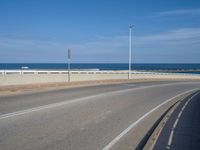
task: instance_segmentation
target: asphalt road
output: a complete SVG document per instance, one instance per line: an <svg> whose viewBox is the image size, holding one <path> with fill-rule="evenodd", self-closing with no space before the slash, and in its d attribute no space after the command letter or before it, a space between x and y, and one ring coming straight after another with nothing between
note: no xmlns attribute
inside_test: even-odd
<svg viewBox="0 0 200 150"><path fill-rule="evenodd" d="M0 149L5 150L46 150L44 149L53 150L98 150L104 148L120 134L124 132L129 126L135 122L145 114L163 102L177 95L192 89L199 88L200 86L200 82L148 82L150 83L119 84L95 86L93 87L85 87L73 89L54 90L45 92L24 94L12 96L0 96ZM124 137L120 137L119 140Z"/></svg>
<svg viewBox="0 0 200 150"><path fill-rule="evenodd" d="M173 112L163 129L154 147L154 150L162 150L166 149L177 150L199 150L200 148L200 108L199 110L200 104L200 92L198 92L191 97L181 102L181 103Z"/></svg>

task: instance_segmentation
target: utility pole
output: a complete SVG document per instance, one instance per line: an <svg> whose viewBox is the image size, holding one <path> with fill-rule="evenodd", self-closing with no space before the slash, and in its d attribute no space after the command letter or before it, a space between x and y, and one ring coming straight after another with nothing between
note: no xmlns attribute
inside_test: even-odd
<svg viewBox="0 0 200 150"><path fill-rule="evenodd" d="M70 66L71 52L69 48L68 47L68 82L70 82Z"/></svg>
<svg viewBox="0 0 200 150"><path fill-rule="evenodd" d="M131 61L132 57L132 46L131 48L132 44L131 46L132 42L131 44L132 40L132 36L131 38L132 34L131 36L132 29L134 26L135 25L130 25L129 28L129 68L128 75L128 79L131 79L131 65L132 59Z"/></svg>

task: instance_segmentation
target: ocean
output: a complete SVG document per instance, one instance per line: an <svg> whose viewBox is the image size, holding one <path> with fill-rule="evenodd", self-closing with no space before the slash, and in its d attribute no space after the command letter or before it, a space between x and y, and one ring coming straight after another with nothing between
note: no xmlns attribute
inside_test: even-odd
<svg viewBox="0 0 200 150"><path fill-rule="evenodd" d="M199 73L200 68L200 64L132 64L132 69L137 70L170 70L177 71L177 69L180 73L182 71L190 73L192 70L192 73ZM55 70L53 69L60 70L67 69L67 64L61 63L0 63L0 69L22 69L22 67L28 67L28 69L42 69ZM77 70L80 69L90 69L109 70L128 70L128 64L124 64L98 63L72 63L71 65L71 69Z"/></svg>
<svg viewBox="0 0 200 150"><path fill-rule="evenodd" d="M169 70L174 72L178 71L179 72L200 74L200 64L132 64L132 69L137 70L144 70L148 71L153 70L163 70L167 71ZM61 63L0 63L0 68L1 70L8 69L8 70L13 69L22 69L23 66L23 68L34 69L39 69L58 70L62 70L67 69L67 64ZM122 63L117 64L105 63L72 63L71 65L71 69L76 70L82 69L86 69L113 70L128 70L128 64Z"/></svg>

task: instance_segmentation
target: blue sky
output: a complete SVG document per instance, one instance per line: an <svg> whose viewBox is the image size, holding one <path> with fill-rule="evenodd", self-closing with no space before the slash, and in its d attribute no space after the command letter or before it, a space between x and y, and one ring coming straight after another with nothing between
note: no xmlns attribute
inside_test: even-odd
<svg viewBox="0 0 200 150"><path fill-rule="evenodd" d="M128 28L130 23L135 25L132 33L133 37L132 41L133 43L133 63L200 63L200 0L107 0L31 0L0 0L0 63L17 62L63 63L67 62L67 48L70 47L72 52L72 62L77 63L128 63Z"/></svg>

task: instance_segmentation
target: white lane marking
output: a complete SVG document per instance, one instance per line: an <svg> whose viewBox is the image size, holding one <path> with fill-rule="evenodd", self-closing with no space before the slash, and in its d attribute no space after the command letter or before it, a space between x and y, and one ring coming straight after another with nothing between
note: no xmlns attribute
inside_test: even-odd
<svg viewBox="0 0 200 150"><path fill-rule="evenodd" d="M115 91L104 93L99 94L85 97L81 98L74 99L72 100L66 101L55 103L50 104L37 107L33 108L20 111L4 114L0 115L0 120L3 119L4 119L25 114L34 112L46 109L57 107L70 104L75 103L82 101L88 100L93 98L104 97L102 96L117 94L131 91L144 89L156 87L162 87L172 85L187 84L192 83L193 85L193 82L187 82L189 83L182 82L184 83L180 82L182 83L172 83L156 85L144 86L145 87L132 88L123 90ZM196 83L195 81L194 83Z"/></svg>
<svg viewBox="0 0 200 150"><path fill-rule="evenodd" d="M127 92L135 90L145 89L146 88L159 87L162 85L152 85L150 86L141 87L137 88L133 88L122 90L110 92L104 93L99 94L85 97L81 98L74 99L69 101L66 101L55 103L50 104L37 107L33 108L20 111L10 113L6 114L0 115L0 121L1 119L5 119L7 118L16 116L25 114L38 111L40 110L44 110L45 109L57 107L69 104L78 102L91 99L94 98L103 97L103 96L115 94L120 93ZM166 84L164 85L162 86L167 86L170 84Z"/></svg>
<svg viewBox="0 0 200 150"><path fill-rule="evenodd" d="M179 119L181 116L183 112L183 111L190 101L198 94L200 94L198 92L195 94L190 98L189 98L182 108L177 117L173 125L173 129L172 127L168 141L168 146L167 144L166 148L169 149L171 148L172 140L173 142L174 132L178 123Z"/></svg>
<svg viewBox="0 0 200 150"><path fill-rule="evenodd" d="M127 128L116 137L101 150L108 150L112 148L118 141L132 129L140 122L150 114L160 107L176 98L180 96L190 92L193 91L197 90L199 88L194 88L196 89L189 90L175 96L167 100L166 100L162 103L157 106L145 114L136 121L133 123Z"/></svg>
<svg viewBox="0 0 200 150"><path fill-rule="evenodd" d="M68 104L78 102L85 100L99 97L108 95L120 93L125 92L130 92L128 91L143 89L148 88L162 86L160 85L151 85L153 86L148 86L144 87L134 88L122 90L110 92L104 93L99 94L86 97L75 99L68 101L61 102L45 105L33 108L20 111L10 113L6 114L0 115L0 120L3 119L11 117L25 114L41 110L45 109L50 108L56 107ZM162 85L165 86L170 84L164 84L166 85Z"/></svg>
<svg viewBox="0 0 200 150"><path fill-rule="evenodd" d="M153 150L154 147L157 141L157 140L159 137L163 128L167 122L168 118L169 120L170 113L171 115L180 103L180 101L181 101L184 99L182 99L178 102L176 103L175 107L172 108L172 109L166 117L165 115L165 119L164 117L163 122L158 131L159 132L155 134L157 135L155 136L152 144L151 145L150 150ZM167 148L168 150L168 147Z"/></svg>
<svg viewBox="0 0 200 150"><path fill-rule="evenodd" d="M174 132L173 128L170 133L170 134L167 147L165 148L170 149L171 144L173 139Z"/></svg>
<svg viewBox="0 0 200 150"><path fill-rule="evenodd" d="M138 85L132 84L124 84L122 85L133 87L137 86Z"/></svg>
<svg viewBox="0 0 200 150"><path fill-rule="evenodd" d="M184 105L181 110L182 111L185 109L185 105Z"/></svg>
<svg viewBox="0 0 200 150"><path fill-rule="evenodd" d="M177 124L179 120L178 117L175 121L174 126L173 124L173 128L176 128Z"/></svg>
<svg viewBox="0 0 200 150"><path fill-rule="evenodd" d="M178 115L178 118L180 118L182 114L182 111L180 111Z"/></svg>
<svg viewBox="0 0 200 150"><path fill-rule="evenodd" d="M150 88L149 85L148 87L138 88L133 88L122 90L110 92L103 93L95 95L85 97L74 99L67 101L66 101L55 103L50 104L37 107L33 108L20 111L0 115L0 120L3 119L11 117L25 114L41 110L51 108L57 107L69 104L78 102L91 99L94 98L102 97L108 95L116 94L119 93L128 92L133 90L137 90L145 88Z"/></svg>

